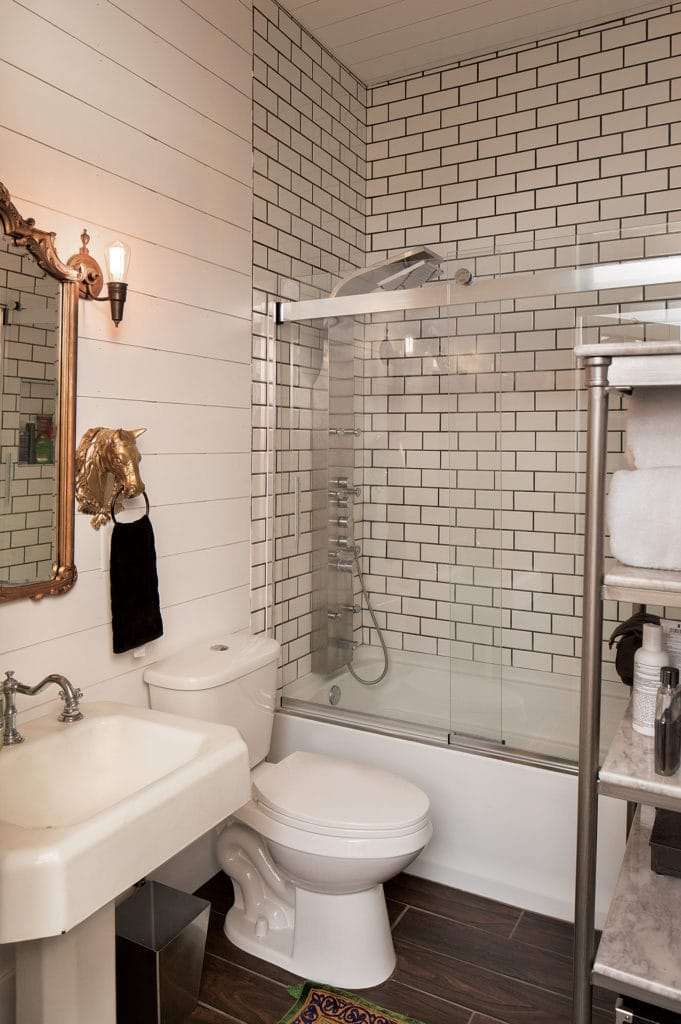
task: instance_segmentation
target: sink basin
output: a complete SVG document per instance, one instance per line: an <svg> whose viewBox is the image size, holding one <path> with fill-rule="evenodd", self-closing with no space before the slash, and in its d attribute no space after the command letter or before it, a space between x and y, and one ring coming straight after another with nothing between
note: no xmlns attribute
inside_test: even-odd
<svg viewBox="0 0 681 1024"><path fill-rule="evenodd" d="M25 744L0 750L0 943L46 938L68 931L229 815L250 798L248 750L236 729L121 704L101 702L83 705L85 720L71 724L58 723L54 714L22 724Z"/></svg>

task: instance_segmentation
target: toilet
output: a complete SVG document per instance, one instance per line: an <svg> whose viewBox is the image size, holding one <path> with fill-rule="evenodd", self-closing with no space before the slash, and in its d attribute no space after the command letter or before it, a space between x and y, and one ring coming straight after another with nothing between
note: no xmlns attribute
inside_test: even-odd
<svg viewBox="0 0 681 1024"><path fill-rule="evenodd" d="M218 861L234 884L235 902L225 918L225 935L239 948L301 976L345 988L361 988L379 984L393 972L395 958L382 883L407 867L428 843L432 834L429 798L418 787L390 772L322 754L295 752L278 763L266 763L273 725L279 643L269 638L237 634L198 643L145 669L152 709L237 726L249 750L252 799L228 819L217 840Z"/></svg>

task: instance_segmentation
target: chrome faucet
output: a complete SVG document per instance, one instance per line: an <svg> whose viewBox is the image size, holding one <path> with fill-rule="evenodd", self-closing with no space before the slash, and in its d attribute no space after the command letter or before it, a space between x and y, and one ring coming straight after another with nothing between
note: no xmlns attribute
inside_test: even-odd
<svg viewBox="0 0 681 1024"><path fill-rule="evenodd" d="M19 693L31 696L38 694L49 684L54 683L60 688L60 695L65 705L63 711L58 717L58 721L70 723L81 720L84 716L80 710L79 702L83 695L81 690L74 687L66 677L54 673L47 676L39 683L32 687L21 683L15 679L13 671L6 671L4 680L2 684L2 692L4 700L4 713L3 742L5 746L15 745L22 742L24 738L16 727L16 717L15 694Z"/></svg>

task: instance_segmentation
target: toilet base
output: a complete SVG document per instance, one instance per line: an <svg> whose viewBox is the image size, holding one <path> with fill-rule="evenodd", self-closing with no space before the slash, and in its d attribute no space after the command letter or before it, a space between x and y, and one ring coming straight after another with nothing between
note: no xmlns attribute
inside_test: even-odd
<svg viewBox="0 0 681 1024"><path fill-rule="evenodd" d="M395 955L382 885L378 885L368 890L352 894L331 895L295 888L295 917L293 927L267 930L263 919L257 924L247 919L243 910L235 904L227 914L224 929L226 937L240 949L284 968L304 978L346 989L366 988L379 984L389 977L395 967ZM266 930L260 938L256 930Z"/></svg>

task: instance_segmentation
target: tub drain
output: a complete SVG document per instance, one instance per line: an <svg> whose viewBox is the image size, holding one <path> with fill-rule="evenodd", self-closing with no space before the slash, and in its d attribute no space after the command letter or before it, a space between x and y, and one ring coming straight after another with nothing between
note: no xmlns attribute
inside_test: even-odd
<svg viewBox="0 0 681 1024"><path fill-rule="evenodd" d="M340 701L341 697L341 687L335 684L331 686L329 693L329 703L333 706L337 705Z"/></svg>

